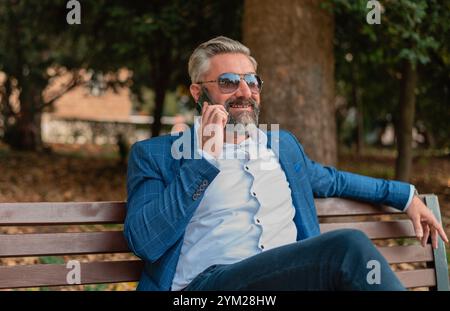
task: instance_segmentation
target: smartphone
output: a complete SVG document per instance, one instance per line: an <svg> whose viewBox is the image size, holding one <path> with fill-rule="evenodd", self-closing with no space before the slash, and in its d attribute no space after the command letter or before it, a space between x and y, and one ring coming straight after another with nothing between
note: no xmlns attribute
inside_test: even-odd
<svg viewBox="0 0 450 311"><path fill-rule="evenodd" d="M207 89L202 87L200 96L198 100L196 108L201 116L202 110L202 108L205 101L209 103L207 104L212 104L212 102L211 100L208 92Z"/></svg>

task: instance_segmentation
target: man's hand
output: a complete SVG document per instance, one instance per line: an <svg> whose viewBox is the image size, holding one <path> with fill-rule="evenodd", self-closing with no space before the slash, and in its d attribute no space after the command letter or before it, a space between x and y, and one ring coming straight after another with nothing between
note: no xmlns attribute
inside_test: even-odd
<svg viewBox="0 0 450 311"><path fill-rule="evenodd" d="M449 241L445 232L441 224L437 220L429 208L427 208L420 198L415 194L411 202L406 212L406 213L413 223L416 236L421 242L422 246L425 246L431 233L432 243L433 247L436 248L438 247L438 233L444 241L448 243Z"/></svg>
<svg viewBox="0 0 450 311"><path fill-rule="evenodd" d="M201 124L198 135L199 135L199 142L201 142L200 148L204 151L208 153L217 159L221 153L223 148L224 136L224 129L227 123L228 119L228 113L225 108L221 105L210 105L205 101L202 110L202 115Z"/></svg>

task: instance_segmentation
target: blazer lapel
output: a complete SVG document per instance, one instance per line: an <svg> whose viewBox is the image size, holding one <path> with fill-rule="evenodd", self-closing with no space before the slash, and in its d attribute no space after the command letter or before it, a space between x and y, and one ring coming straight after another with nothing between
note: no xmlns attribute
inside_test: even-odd
<svg viewBox="0 0 450 311"><path fill-rule="evenodd" d="M279 159L280 165L284 172L286 176L289 186L291 190L291 194L292 202L296 211L294 218L294 222L297 228L297 240L302 239L309 235L305 234L304 228L303 217L301 211L301 206L306 204L302 198L301 191L305 190L300 188L300 184L297 177L298 172L296 172L294 162L296 158L295 155L290 154L293 152L290 145L285 143L278 137L271 139L269 132L268 134L268 148L272 149ZM278 144L278 147L271 148L275 143Z"/></svg>
<svg viewBox="0 0 450 311"><path fill-rule="evenodd" d="M279 159L280 165L285 173L290 186L294 193L298 190L298 185L295 181L295 175L294 164L292 161L294 158L290 156L290 152L289 148L290 146L285 144L281 141L279 136L277 137L272 137L272 132L268 132L267 135L268 140L267 141L267 147L271 149ZM277 143L277 146L273 145Z"/></svg>

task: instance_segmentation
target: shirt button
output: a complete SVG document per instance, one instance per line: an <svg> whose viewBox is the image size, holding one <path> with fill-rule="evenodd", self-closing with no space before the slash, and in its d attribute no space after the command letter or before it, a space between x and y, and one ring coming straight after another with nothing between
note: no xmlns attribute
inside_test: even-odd
<svg viewBox="0 0 450 311"><path fill-rule="evenodd" d="M259 218L258 220L257 218L256 221L259 225L260 221Z"/></svg>
<svg viewBox="0 0 450 311"><path fill-rule="evenodd" d="M256 193L254 192L252 192L252 194L255 198L256 197Z"/></svg>
<svg viewBox="0 0 450 311"><path fill-rule="evenodd" d="M248 171L249 169L249 167L247 166L245 166L245 170Z"/></svg>
<svg viewBox="0 0 450 311"><path fill-rule="evenodd" d="M261 249L264 249L264 245L260 244L262 245L260 245Z"/></svg>

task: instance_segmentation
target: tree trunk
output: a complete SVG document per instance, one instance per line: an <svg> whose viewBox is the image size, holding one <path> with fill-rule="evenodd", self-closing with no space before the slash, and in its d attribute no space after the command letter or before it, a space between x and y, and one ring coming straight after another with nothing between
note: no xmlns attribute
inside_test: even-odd
<svg viewBox="0 0 450 311"><path fill-rule="evenodd" d="M20 115L15 124L11 126L5 128L4 140L10 147L16 150L39 151L42 149L43 145L41 133L41 112L35 112L37 113Z"/></svg>
<svg viewBox="0 0 450 311"><path fill-rule="evenodd" d="M360 155L362 154L364 147L364 122L363 107L361 97L361 91L359 87L358 71L358 67L354 61L351 65L351 95L353 104L356 109L357 134L356 144L357 148L357 154Z"/></svg>
<svg viewBox="0 0 450 311"><path fill-rule="evenodd" d="M155 90L155 107L154 107L152 115L153 115L154 119L153 123L151 127L151 137L155 137L160 135L162 127L162 123L161 120L163 113L164 103L166 92L166 87L163 83L160 82L156 84Z"/></svg>
<svg viewBox="0 0 450 311"><path fill-rule="evenodd" d="M334 56L333 51L334 23L333 16L328 12L320 8L321 0L289 1L291 0L269 1L246 0L244 7L243 32L243 41L251 50L259 65L258 71L265 82L262 96L261 123L273 124L278 123L280 127L291 131L297 136L304 146L307 153L312 159L327 164L335 165L337 160L336 124L334 102Z"/></svg>
<svg viewBox="0 0 450 311"><path fill-rule="evenodd" d="M154 118L154 121L151 127L151 137L159 136L162 128L161 118L163 114L165 97L169 82L171 69L171 62L170 55L167 55L160 52L154 51L151 55L151 63L154 67L153 72L154 77L155 105L152 114ZM160 39L160 47L165 51L170 51L171 47L167 39L166 40L161 32L158 36Z"/></svg>
<svg viewBox="0 0 450 311"><path fill-rule="evenodd" d="M41 111L36 110L42 105L42 93L47 81L42 79L41 75L36 75L36 68L27 63L27 52L21 43L24 38L23 25L21 25L20 8L17 6L19 1L11 1L11 5L7 5L5 17L11 34L5 38L6 46L14 56L11 62L7 73L10 79L14 78L17 82L17 88L20 92L19 94L20 110L18 114L14 116L14 123L11 125L8 119L5 125L4 141L13 149L34 151L38 150L42 147L41 124ZM24 72L26 67L31 68L26 75Z"/></svg>
<svg viewBox="0 0 450 311"><path fill-rule="evenodd" d="M4 133L9 125L10 119L14 114L10 102L10 98L13 90L11 78L7 75L2 86L0 86L0 111L2 119L3 129Z"/></svg>
<svg viewBox="0 0 450 311"><path fill-rule="evenodd" d="M38 151L42 149L43 145L41 131L41 111L37 110L37 107L41 106L42 102L42 90L31 85L31 83L23 82L20 85L20 93L19 97L20 105L20 111L15 120L15 124L5 129L5 142L14 149L19 150Z"/></svg>
<svg viewBox="0 0 450 311"><path fill-rule="evenodd" d="M357 122L357 154L360 155L362 154L365 146L364 141L364 120L362 100L361 102L360 97L357 93L356 96L356 100L357 100L356 104L357 112L356 116ZM355 91L358 92L358 90Z"/></svg>
<svg viewBox="0 0 450 311"><path fill-rule="evenodd" d="M416 98L415 94L415 90L417 83L418 76L416 68L409 61L405 61L402 70L402 76L399 101L399 118L396 131L397 145L396 174L396 180L408 181L410 177L412 162L412 133L415 111L415 102Z"/></svg>

